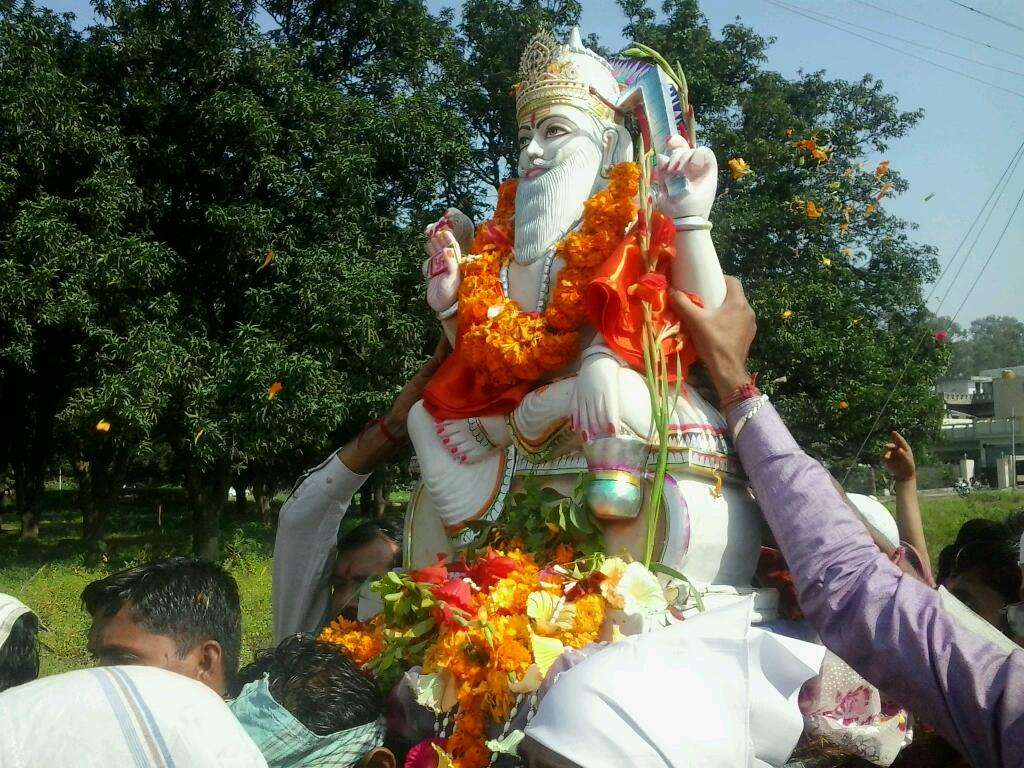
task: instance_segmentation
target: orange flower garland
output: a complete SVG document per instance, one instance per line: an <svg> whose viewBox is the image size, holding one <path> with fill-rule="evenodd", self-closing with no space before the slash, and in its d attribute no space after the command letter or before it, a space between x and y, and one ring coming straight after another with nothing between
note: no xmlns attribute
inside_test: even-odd
<svg viewBox="0 0 1024 768"><path fill-rule="evenodd" d="M477 370L485 374L494 387L508 387L521 382L532 382L567 365L579 351L578 330L586 319L584 293L595 269L612 254L636 216L636 201L640 172L637 164L623 163L612 168L608 187L585 202L582 226L565 237L556 247L556 253L565 263L555 280L547 308L542 314L524 311L517 303L504 295L500 277L501 268L512 258L514 203L517 182L513 180L501 185L495 216L479 228L471 250L476 257L463 263L459 299L459 345L464 349L467 361Z"/></svg>
<svg viewBox="0 0 1024 768"><path fill-rule="evenodd" d="M358 664L363 665L375 659L383 649L382 637L383 615L378 615L367 623L351 621L339 616L328 626L322 630L320 639L340 646L352 660Z"/></svg>

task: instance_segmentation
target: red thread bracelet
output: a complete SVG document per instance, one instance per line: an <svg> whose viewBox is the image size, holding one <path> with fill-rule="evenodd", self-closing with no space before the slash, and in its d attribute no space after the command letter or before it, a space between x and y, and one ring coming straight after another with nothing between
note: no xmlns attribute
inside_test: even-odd
<svg viewBox="0 0 1024 768"><path fill-rule="evenodd" d="M404 442L400 440L389 430L383 417L381 417L367 422L357 440L357 445L361 443L363 438L370 427L376 425L380 430L388 442L392 444L395 448L403 448Z"/></svg>
<svg viewBox="0 0 1024 768"><path fill-rule="evenodd" d="M745 384L740 386L722 400L720 404L720 410L724 412L728 410L735 405L748 399L761 395L761 391L756 386L757 373L751 375L750 380Z"/></svg>
<svg viewBox="0 0 1024 768"><path fill-rule="evenodd" d="M375 420L373 423L377 424L385 437L394 447L399 448L403 447L404 443L395 436L388 428L383 417L382 417Z"/></svg>

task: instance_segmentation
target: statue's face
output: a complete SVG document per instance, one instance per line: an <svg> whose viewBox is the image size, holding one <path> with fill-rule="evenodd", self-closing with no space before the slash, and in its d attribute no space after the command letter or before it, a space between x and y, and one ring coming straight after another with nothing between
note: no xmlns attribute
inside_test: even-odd
<svg viewBox="0 0 1024 768"><path fill-rule="evenodd" d="M518 170L521 182L528 182L538 178L546 172L558 167L581 153L592 156L596 155L598 163L592 169L596 175L600 169L599 163L602 152L600 137L595 135L594 120L577 108L569 105L554 105L522 122L519 127L519 143L520 149Z"/></svg>
<svg viewBox="0 0 1024 768"><path fill-rule="evenodd" d="M515 245L516 258L522 262L530 262L540 257L573 227L582 214L584 202L605 183L601 173L607 151L604 140L606 129L586 112L570 105L554 105L522 122L519 129L520 152L518 165L519 183L516 196Z"/></svg>

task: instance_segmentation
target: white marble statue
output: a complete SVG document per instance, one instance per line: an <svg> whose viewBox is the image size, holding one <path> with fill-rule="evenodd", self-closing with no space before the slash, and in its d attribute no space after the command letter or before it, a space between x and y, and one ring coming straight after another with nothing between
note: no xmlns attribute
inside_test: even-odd
<svg viewBox="0 0 1024 768"><path fill-rule="evenodd" d="M407 564L415 566L432 559L447 537L454 546L468 521L499 516L506 495L523 473L540 474L552 486L568 491L582 471L622 471L615 457L635 456L637 483L646 486L656 450L649 395L643 376L617 355L593 327L583 327L579 352L567 367L540 378L510 412L459 418L435 418L421 402L411 410L408 427L423 480L409 507ZM514 219L514 249L502 272L505 295L525 311L544 311L565 264L555 253L556 245L580 223L586 201L606 187L612 166L633 158L633 140L616 105L625 89L613 65L585 47L575 29L568 43L558 46L549 37L534 41L524 56L517 98L520 148ZM670 417L670 461L657 557L712 593L732 594L748 591L760 544L760 522L729 444L724 418L685 383ZM713 152L676 135L658 164L660 179L655 207L675 224L672 285L701 297L707 307L720 305L726 285L712 240L709 222L719 171ZM427 298L453 344L458 345L460 285L466 263L471 262L472 226L463 214L451 208L441 222L427 229ZM645 522L643 517L606 522L606 545L609 553L625 548L637 555Z"/></svg>

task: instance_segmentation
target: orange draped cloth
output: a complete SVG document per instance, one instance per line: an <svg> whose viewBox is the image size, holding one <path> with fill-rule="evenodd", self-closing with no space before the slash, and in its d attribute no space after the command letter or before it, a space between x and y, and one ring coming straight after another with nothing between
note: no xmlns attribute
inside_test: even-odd
<svg viewBox="0 0 1024 768"><path fill-rule="evenodd" d="M633 368L641 372L645 370L643 351L644 300L651 305L654 327L660 330L678 323L678 318L668 305L671 265L675 255L674 239L675 227L668 218L656 212L652 219L650 249L657 259L655 272L648 273L644 258L638 245L635 231L629 235L615 252L595 273L585 295L586 308L591 322L602 334L607 345ZM668 361L668 380L672 382L681 377L684 381L689 368L696 360L695 350L682 335L672 335L660 343ZM698 306L703 306L702 300L695 294L687 294ZM679 370L675 367L677 351L679 355Z"/></svg>
<svg viewBox="0 0 1024 768"><path fill-rule="evenodd" d="M596 271L585 293L585 304L590 321L603 336L606 344L633 368L643 373L643 300L651 303L655 327L660 329L675 324L678 320L666 302L672 260L675 255L674 242L675 228L670 220L657 212L652 220L651 249L657 256L657 270L648 274L637 240L635 229ZM522 382L506 388L497 388L466 361L457 346L428 384L423 399L428 412L438 420L510 414L537 382ZM684 339L673 335L661 343L668 360L669 379L684 378L689 367L696 359L695 351ZM680 365L676 371L675 354L679 351ZM691 294L690 298L701 304L700 298Z"/></svg>

